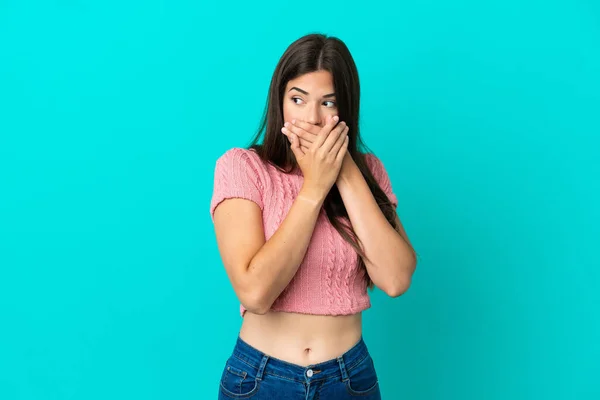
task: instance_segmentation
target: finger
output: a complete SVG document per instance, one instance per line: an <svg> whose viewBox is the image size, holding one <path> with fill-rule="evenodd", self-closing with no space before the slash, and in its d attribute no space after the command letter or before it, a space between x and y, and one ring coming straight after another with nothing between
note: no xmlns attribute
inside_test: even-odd
<svg viewBox="0 0 600 400"><path fill-rule="evenodd" d="M317 137L317 139L314 143L314 147L317 149L321 147L337 123L339 119L337 116L332 117L328 116L327 121L325 125L320 131Z"/></svg>
<svg viewBox="0 0 600 400"><path fill-rule="evenodd" d="M282 128L282 134L287 137L287 138L290 143L292 142L291 137L292 134L284 128Z"/></svg>
<svg viewBox="0 0 600 400"><path fill-rule="evenodd" d="M323 151L327 153L331 152L331 150L336 141L338 140L340 136L344 131L346 127L345 121L341 121L328 136L326 140L322 146L321 147Z"/></svg>
<svg viewBox="0 0 600 400"><path fill-rule="evenodd" d="M336 162L340 163L341 164L347 152L348 147L349 143L349 138L346 134L342 145L336 156Z"/></svg>
<svg viewBox="0 0 600 400"><path fill-rule="evenodd" d="M281 128L281 132L285 135L289 137L288 138L290 138L290 136L294 133L292 132L284 126L284 127Z"/></svg>
<svg viewBox="0 0 600 400"><path fill-rule="evenodd" d="M344 143L346 137L348 137L349 127L346 126L346 127L342 133L338 138L338 139L334 144L331 150L331 154L337 155Z"/></svg>
<svg viewBox="0 0 600 400"><path fill-rule="evenodd" d="M297 136L293 135L291 135L291 149L294 154L296 158L296 160L299 160L303 158L305 154L300 147L299 142Z"/></svg>
<svg viewBox="0 0 600 400"><path fill-rule="evenodd" d="M298 127L309 133L313 134L314 135L318 135L321 129L318 125L315 125L311 123L303 121L299 121L294 119L292 122L293 125Z"/></svg>
<svg viewBox="0 0 600 400"><path fill-rule="evenodd" d="M310 148L312 144L313 143L301 137L299 139L301 147ZM286 129L286 131L282 133L287 137L289 142L291 143L291 136L295 134Z"/></svg>
<svg viewBox="0 0 600 400"><path fill-rule="evenodd" d="M292 142L291 137L286 134L283 135L285 135L287 139L291 146Z"/></svg>
<svg viewBox="0 0 600 400"><path fill-rule="evenodd" d="M300 145L306 147L306 148L310 148L311 147L313 143L306 140L307 139L300 138Z"/></svg>
<svg viewBox="0 0 600 400"><path fill-rule="evenodd" d="M311 143L315 141L316 139L316 135L314 135L308 132L301 128L291 124L287 121L284 126L287 132L291 132L295 134L302 139L308 140Z"/></svg>

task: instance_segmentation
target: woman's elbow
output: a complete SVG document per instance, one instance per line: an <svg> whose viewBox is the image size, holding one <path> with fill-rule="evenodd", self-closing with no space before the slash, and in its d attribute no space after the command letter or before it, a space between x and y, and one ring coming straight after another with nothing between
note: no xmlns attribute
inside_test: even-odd
<svg viewBox="0 0 600 400"><path fill-rule="evenodd" d="M411 283L411 277L407 277L403 279L397 279L390 282L385 285L382 285L381 289L389 296L393 298L399 297L406 292L409 288Z"/></svg>
<svg viewBox="0 0 600 400"><path fill-rule="evenodd" d="M246 310L254 314L265 315L270 309L272 304L271 303L264 294L260 293L258 290L254 290L245 292L243 296L240 296L239 300Z"/></svg>
<svg viewBox="0 0 600 400"><path fill-rule="evenodd" d="M245 303L247 304L242 303L242 304L246 310L254 314L263 315L267 313L270 309L270 307L266 307L263 305L259 304Z"/></svg>
<svg viewBox="0 0 600 400"><path fill-rule="evenodd" d="M408 288L403 286L393 286L383 291L387 294L387 295L393 298L399 297L400 296L406 292Z"/></svg>

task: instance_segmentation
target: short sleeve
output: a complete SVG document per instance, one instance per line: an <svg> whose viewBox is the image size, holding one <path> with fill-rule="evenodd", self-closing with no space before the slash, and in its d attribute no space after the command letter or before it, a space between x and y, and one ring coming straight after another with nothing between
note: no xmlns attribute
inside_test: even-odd
<svg viewBox="0 0 600 400"><path fill-rule="evenodd" d="M388 197L394 208L396 208L398 204L397 196L395 194L392 188L391 182L388 174L381 160L373 154L369 153L370 154L365 154L365 159L374 177L378 183L381 188Z"/></svg>
<svg viewBox="0 0 600 400"><path fill-rule="evenodd" d="M213 192L210 207L211 218L214 219L214 212L218 205L224 200L232 198L240 198L252 201L263 210L262 187L256 163L249 154L250 150L239 148L232 148L223 154L217 161L215 167Z"/></svg>

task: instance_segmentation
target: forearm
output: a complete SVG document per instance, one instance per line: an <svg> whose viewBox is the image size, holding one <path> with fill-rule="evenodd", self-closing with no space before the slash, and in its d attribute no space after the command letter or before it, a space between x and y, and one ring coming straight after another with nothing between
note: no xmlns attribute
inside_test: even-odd
<svg viewBox="0 0 600 400"><path fill-rule="evenodd" d="M262 311L266 312L295 275L304 257L314 230L318 216L324 200L324 196L317 195L303 188L292 205L287 215L277 230L261 248L253 258L248 269L248 280L251 284L256 295Z"/></svg>
<svg viewBox="0 0 600 400"><path fill-rule="evenodd" d="M388 221L382 212L361 172L355 164L345 170L336 183L349 216L353 229L360 240L368 260L364 260L370 277L375 285L391 296L398 296L407 289L416 265L416 261L413 249L408 239L402 236Z"/></svg>

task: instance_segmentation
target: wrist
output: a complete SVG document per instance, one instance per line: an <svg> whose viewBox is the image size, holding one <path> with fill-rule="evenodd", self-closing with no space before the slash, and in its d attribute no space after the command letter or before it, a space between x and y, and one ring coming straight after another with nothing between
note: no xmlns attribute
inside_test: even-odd
<svg viewBox="0 0 600 400"><path fill-rule="evenodd" d="M350 155L346 154L339 174L338 175L336 182L337 185L346 184L351 181L355 177L357 173L361 174L358 167Z"/></svg>
<svg viewBox="0 0 600 400"><path fill-rule="evenodd" d="M298 198L313 204L316 207L320 208L325 200L326 194L320 189L304 185L303 185L298 195Z"/></svg>

